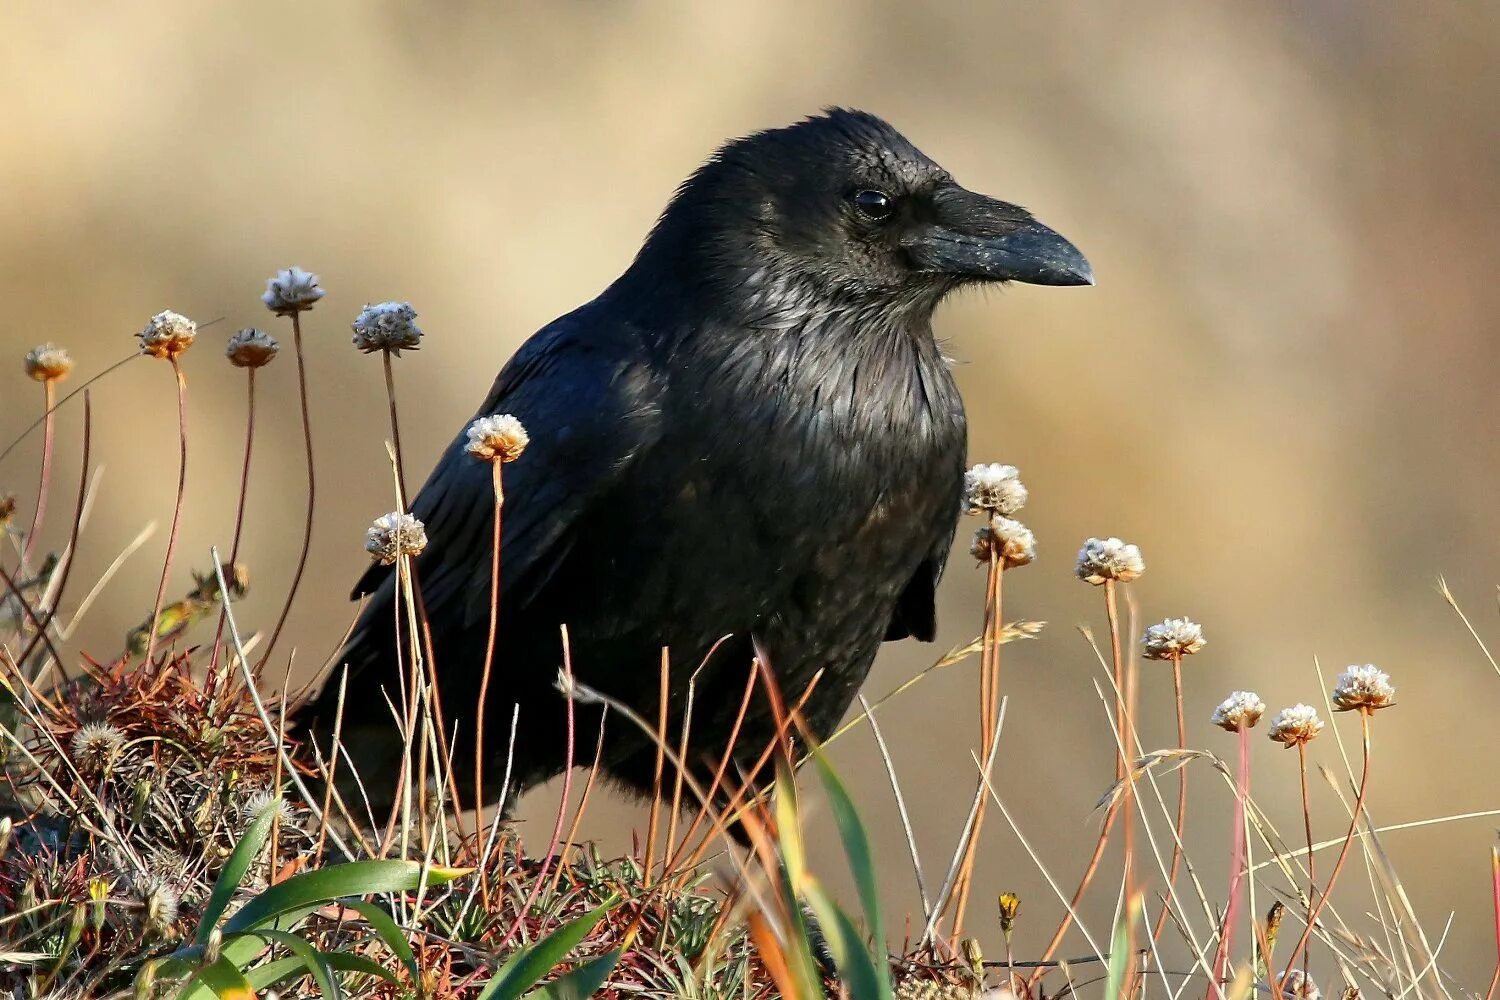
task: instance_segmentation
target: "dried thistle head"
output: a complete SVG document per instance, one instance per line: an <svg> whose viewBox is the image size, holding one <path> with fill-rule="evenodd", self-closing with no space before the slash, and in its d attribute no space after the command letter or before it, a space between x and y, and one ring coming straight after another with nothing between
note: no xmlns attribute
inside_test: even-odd
<svg viewBox="0 0 1500 1000"><path fill-rule="evenodd" d="M46 383L60 381L68 376L75 365L68 350L49 342L36 346L24 356L24 367L27 375L34 380Z"/></svg>
<svg viewBox="0 0 1500 1000"><path fill-rule="evenodd" d="M388 351L397 355L404 349L418 350L423 333L415 321L417 314L409 303L392 301L366 305L352 324L354 345L363 352Z"/></svg>
<svg viewBox="0 0 1500 1000"><path fill-rule="evenodd" d="M409 512L391 512L376 519L367 531L365 549L380 562L387 565L395 563L400 555L417 556L426 548L427 540L424 524Z"/></svg>
<svg viewBox="0 0 1500 1000"><path fill-rule="evenodd" d="M1271 720L1269 734L1269 738L1290 748L1306 744L1316 737L1325 725L1318 715L1314 707L1299 703L1279 711Z"/></svg>
<svg viewBox="0 0 1500 1000"><path fill-rule="evenodd" d="M1003 570L1030 564L1037 557L1034 533L1019 521L1005 517L997 517L976 530L971 544L970 553L978 562L987 563L997 555Z"/></svg>
<svg viewBox="0 0 1500 1000"><path fill-rule="evenodd" d="M473 421L467 429L467 444L465 449L468 454L481 461L508 463L518 459L529 442L529 436L520 420L511 414L500 414L481 417Z"/></svg>
<svg viewBox="0 0 1500 1000"><path fill-rule="evenodd" d="M280 271L268 279L266 289L261 298L266 307L278 316L286 316L309 310L326 293L320 288L318 276L294 266Z"/></svg>
<svg viewBox="0 0 1500 1000"><path fill-rule="evenodd" d="M1199 651L1206 644L1201 625L1184 618L1169 618L1148 628L1142 638L1144 658L1155 660L1169 660L1176 656L1190 655Z"/></svg>
<svg viewBox="0 0 1500 1000"><path fill-rule="evenodd" d="M291 828L296 825L297 819L295 808L282 795L270 789L257 789L249 794L239 806L238 811L242 823L247 826L267 811L275 811L278 815L277 824L283 828Z"/></svg>
<svg viewBox="0 0 1500 1000"><path fill-rule="evenodd" d="M193 320L170 310L165 310L151 317L145 328L137 335L140 340L141 352L160 359L174 360L191 347L197 332L197 325Z"/></svg>
<svg viewBox="0 0 1500 1000"><path fill-rule="evenodd" d="M1233 691L1214 711L1211 718L1213 724L1230 732L1253 728L1264 713L1266 707L1263 701L1254 692L1240 691Z"/></svg>
<svg viewBox="0 0 1500 1000"><path fill-rule="evenodd" d="M973 466L965 473L963 482L964 498L968 512L972 514L993 514L1003 517L1011 517L1023 507L1028 498L1028 491L1020 479L1018 469L1013 466L994 463L981 463Z"/></svg>
<svg viewBox="0 0 1500 1000"><path fill-rule="evenodd" d="M1093 585L1102 585L1108 581L1129 582L1138 578L1145 570L1145 565L1139 548L1116 537L1102 538L1093 537L1088 539L1080 550L1075 571L1080 580Z"/></svg>
<svg viewBox="0 0 1500 1000"><path fill-rule="evenodd" d="M109 766L127 742L125 734L117 727L107 722L90 722L82 725L74 733L70 741L70 748L75 763L83 773L99 773Z"/></svg>
<svg viewBox="0 0 1500 1000"><path fill-rule="evenodd" d="M180 912L181 898L175 878L150 870L137 874L132 880L132 894L141 907L142 927L146 933L157 936L165 936L173 930Z"/></svg>
<svg viewBox="0 0 1500 1000"><path fill-rule="evenodd" d="M1395 689L1389 682L1389 675L1372 664L1348 666L1339 676L1332 694L1332 700L1335 711L1352 711L1371 712L1394 705Z"/></svg>
<svg viewBox="0 0 1500 1000"><path fill-rule="evenodd" d="M229 361L237 367L254 369L264 366L274 359L281 347L274 337L256 328L246 328L240 330L229 339L225 353Z"/></svg>

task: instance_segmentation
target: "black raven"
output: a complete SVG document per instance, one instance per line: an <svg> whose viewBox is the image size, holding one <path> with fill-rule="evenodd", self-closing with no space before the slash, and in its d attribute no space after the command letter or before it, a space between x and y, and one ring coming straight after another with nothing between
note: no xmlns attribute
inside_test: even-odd
<svg viewBox="0 0 1500 1000"><path fill-rule="evenodd" d="M506 467L498 638L487 705L477 703L489 627L492 518L491 468L468 454L460 432L411 504L430 541L414 565L433 640L442 707L456 730L455 765L468 781L477 713L486 712L486 798L498 795L514 706L520 706L511 787L523 789L559 773L564 765L564 700L556 689L565 623L576 678L656 719L661 649L670 650L670 733L679 732L690 676L697 672L689 747L692 765L711 773L722 758L757 648L789 701L822 672L803 713L813 734L825 734L847 710L883 640L935 638L934 592L959 518L966 440L965 412L929 322L947 292L977 282L1092 284L1091 268L1076 247L1018 206L968 191L885 121L864 112L836 110L727 143L679 188L627 271L598 297L541 329L506 363L476 415L514 414L531 434L525 455ZM398 704L393 573L375 565L355 588L370 599L340 660L349 670L343 737L372 793L391 781L398 746L386 696ZM603 759L606 772L630 789L651 789L656 748L635 726L617 717L607 725ZM756 758L774 731L768 701L758 693L730 758L741 767ZM339 684L331 680L301 715L326 749ZM579 707L579 747L590 750L599 710Z"/></svg>

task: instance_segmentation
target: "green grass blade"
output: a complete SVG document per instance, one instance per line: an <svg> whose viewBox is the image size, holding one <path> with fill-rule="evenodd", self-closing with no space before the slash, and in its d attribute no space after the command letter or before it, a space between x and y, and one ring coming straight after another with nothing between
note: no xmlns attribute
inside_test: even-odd
<svg viewBox="0 0 1500 1000"><path fill-rule="evenodd" d="M392 952L406 967L412 977L414 983L420 981L420 970L413 950L405 933L388 913L376 903L364 901L348 901L344 905L360 913L375 932Z"/></svg>
<svg viewBox="0 0 1500 1000"><path fill-rule="evenodd" d="M187 995L195 986L206 988L212 995L224 1000L255 1000L256 995L254 989L234 963L221 956L217 962L199 968L185 986L183 995Z"/></svg>
<svg viewBox="0 0 1500 1000"><path fill-rule="evenodd" d="M1121 995L1126 972L1130 965L1131 957L1129 944L1131 924L1138 918L1141 908L1140 897L1138 896L1128 902L1113 932L1107 975L1107 985L1106 1000L1117 1000Z"/></svg>
<svg viewBox="0 0 1500 1000"><path fill-rule="evenodd" d="M254 989L262 992L277 986L289 979L306 973L306 962L300 957L289 957L271 962L246 972L244 976ZM368 958L342 952L324 952L323 958L333 970L375 976L393 983L399 982L390 972Z"/></svg>
<svg viewBox="0 0 1500 1000"><path fill-rule="evenodd" d="M888 965L883 958L878 962L848 915L837 906L815 878L808 876L803 885L804 895L819 921L837 966L840 980L847 989L850 1000L892 1000L893 992Z"/></svg>
<svg viewBox="0 0 1500 1000"><path fill-rule="evenodd" d="M526 1000L582 1000L591 996L602 987L616 966L622 953L619 949L605 955L594 958L549 984L526 995Z"/></svg>
<svg viewBox="0 0 1500 1000"><path fill-rule="evenodd" d="M508 960L478 995L477 1000L518 1000L533 989L539 981L565 960L566 956L579 944L613 906L611 902L567 923L536 943L519 951Z"/></svg>
<svg viewBox="0 0 1500 1000"><path fill-rule="evenodd" d="M868 836L846 787L821 752L815 752L813 756L825 786L834 818L840 833L845 853L857 886L870 935L879 947L884 948L886 942L872 852Z"/></svg>
<svg viewBox="0 0 1500 1000"><path fill-rule="evenodd" d="M324 955L305 939L294 933L282 931L264 929L253 932L268 941L283 946L302 962L317 984L321 995L327 1000L342 1000L342 992Z"/></svg>
<svg viewBox="0 0 1500 1000"><path fill-rule="evenodd" d="M278 813L279 799L268 806L252 820L222 869L200 918L194 941L200 945L206 944L211 933L249 869L264 848L274 821Z"/></svg>
<svg viewBox="0 0 1500 1000"><path fill-rule="evenodd" d="M375 893L412 891L422 886L431 887L444 884L465 874L467 870L436 867L425 868L421 862L399 860L359 861L304 872L267 889L248 902L223 925L225 935L253 930L281 914L309 906L317 906L345 897L355 897Z"/></svg>

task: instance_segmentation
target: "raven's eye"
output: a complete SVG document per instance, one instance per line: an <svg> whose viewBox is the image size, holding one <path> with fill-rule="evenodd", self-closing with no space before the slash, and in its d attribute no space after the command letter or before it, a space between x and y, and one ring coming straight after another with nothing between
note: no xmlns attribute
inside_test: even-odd
<svg viewBox="0 0 1500 1000"><path fill-rule="evenodd" d="M894 199L889 195L879 190L865 189L856 192L851 200L859 212L872 220L881 221L890 217L894 209Z"/></svg>

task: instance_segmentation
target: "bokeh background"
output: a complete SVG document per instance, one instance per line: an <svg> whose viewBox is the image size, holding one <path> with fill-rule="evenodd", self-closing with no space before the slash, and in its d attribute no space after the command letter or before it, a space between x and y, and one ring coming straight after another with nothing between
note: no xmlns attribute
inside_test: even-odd
<svg viewBox="0 0 1500 1000"><path fill-rule="evenodd" d="M1142 545L1150 570L1135 588L1143 623L1182 613L1204 622L1211 644L1188 665L1192 741L1227 755L1233 742L1205 720L1230 688L1254 688L1272 707L1321 697L1317 673L1371 660L1392 672L1402 704L1378 719L1372 815L1385 824L1497 807L1497 677L1435 590L1439 573L1494 641L1500 410L1500 7L1456 2L973 4L406 4L353 0L343 3L8 5L0 16L0 300L7 304L0 332L0 438L8 441L36 417L41 392L20 373L20 354L44 339L68 345L85 376L128 354L145 317L167 306L212 324L186 359L192 416L189 494L174 595L228 538L243 434L243 375L222 361L221 344L240 325L276 326L256 298L271 271L294 262L319 272L329 293L307 324L321 488L310 574L290 626L299 676L325 660L347 623L365 525L391 506L381 365L350 348L347 325L364 301L404 297L417 306L429 339L397 364L408 460L418 474L471 413L501 363L534 328L596 293L623 268L676 183L722 139L842 103L882 113L969 186L1027 205L1086 249L1100 278L1094 290L1017 289L956 299L937 316L973 419L972 458L1019 464L1034 497L1025 515L1040 539L1040 561L1007 579L1007 612L1052 623L1038 640L1006 648L1004 673L1010 703L997 785L1058 880L1072 886L1093 839L1092 805L1109 780L1111 745L1094 684L1099 666L1075 626L1103 629L1101 593L1072 579L1073 553L1086 535L1117 534ZM77 648L110 657L151 604L175 488L174 401L167 367L142 359L96 386L95 454L105 468L76 579L92 580L148 520L159 532L102 595ZM934 882L972 794L973 664L936 674L883 713ZM1494 818L1390 834L1385 843L1433 935L1454 914L1443 961L1465 983L1482 986L1494 960L1487 887ZM241 608L247 625L270 625L298 548L303 491L293 363L285 357L266 371L246 549L255 587ZM992 816L972 922L996 952L995 892L1023 894L1017 957L1041 950L1059 909L1013 835ZM886 779L864 731L835 748L876 833L890 903L906 912L915 900ZM1222 886L1230 800L1218 778L1198 769L1189 840L1203 878ZM983 580L960 551L942 588L942 648L976 634ZM1258 738L1254 779L1269 810L1289 833L1297 828L1295 762ZM50 540L60 544L76 479L78 406L63 414ZM1169 671L1145 665L1142 724L1148 748L1171 742ZM880 695L941 651L907 642L885 650L866 690ZM617 801L590 815L589 831L621 849L644 820L639 806ZM34 435L0 465L0 485L32 503L39 443ZM1102 937L1115 897L1106 874L1084 916ZM1338 836L1344 814L1317 780L1319 833ZM1345 915L1364 928L1361 870L1347 876ZM524 813L540 828L556 805L556 789L533 794ZM1343 774L1332 739L1314 757Z"/></svg>

